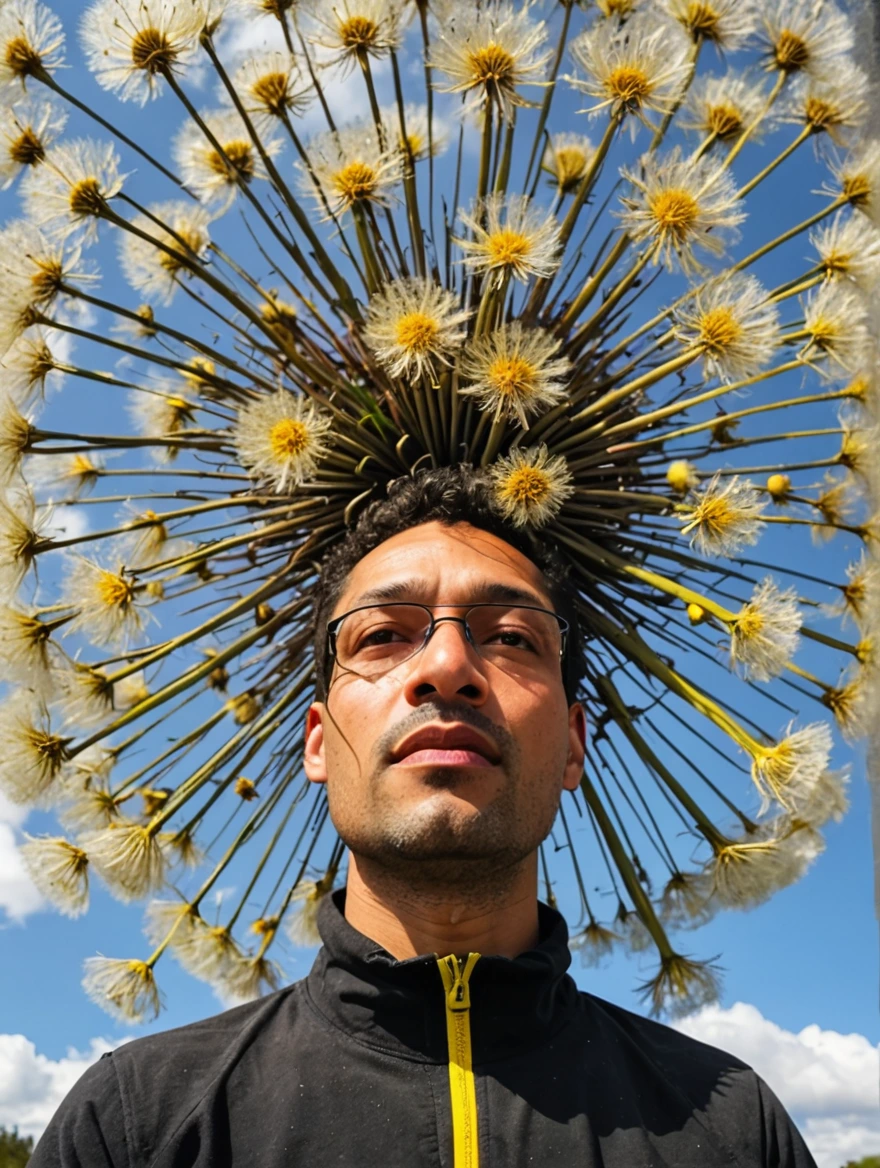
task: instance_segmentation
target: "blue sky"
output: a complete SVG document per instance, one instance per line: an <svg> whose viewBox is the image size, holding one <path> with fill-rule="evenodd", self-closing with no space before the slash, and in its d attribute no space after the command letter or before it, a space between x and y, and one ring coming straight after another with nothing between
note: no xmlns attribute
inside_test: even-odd
<svg viewBox="0 0 880 1168"><path fill-rule="evenodd" d="M880 1041L878 1013L878 935L872 887L871 812L863 751L838 744L834 763L852 765L851 808L843 822L826 827L827 848L804 880L748 914L722 913L698 933L682 936L680 947L703 957L719 954L724 973L723 1010L745 1002L764 1019L794 1036L811 1026L843 1037L855 1033L874 1046ZM144 955L140 907L120 905L95 883L89 915L75 922L40 909L20 884L6 895L12 912L0 913L0 1036L23 1035L43 1058L57 1063L72 1048L83 1052L99 1037L109 1041L184 1024L222 1008L212 992L168 961L162 963L160 979L167 1005L157 1022L139 1028L116 1023L87 1000L80 987L82 959L96 953L118 956ZM752 196L740 255L822 206L817 192L827 173L808 143ZM102 94L80 67L75 46L71 45L76 91L125 124L126 131L162 153L181 120L170 96L140 112ZM816 547L786 534L771 547L764 541L757 558L782 559L793 568L839 578L858 548L842 539ZM55 428L77 425L84 414L101 414L89 429L110 431L126 422L120 404L102 390L70 382L50 410ZM571 970L581 988L641 1012L634 986L651 970L619 955L597 970L580 968L576 956ZM811 250L804 235L759 264L755 273L768 285L779 284L804 269ZM24 824L11 808L0 807L0 845L7 846L23 827L34 833L51 830L52 818L36 812ZM788 126L770 140L772 145L746 150L736 165L741 180L758 171L793 131ZM304 976L314 955L284 942L279 956L290 981ZM569 96L553 121L554 129L591 129ZM113 272L109 249L102 244L103 295L120 295L135 303ZM337 110L366 107L355 77L338 86ZM577 912L577 891L562 865L556 893L564 910ZM593 837L588 825L569 815L581 855L590 857ZM138 173L138 196L143 203L160 192L153 176ZM5 877L13 887L14 857L0 858L0 899ZM633 156L647 144L643 131L634 148L624 141L614 161ZM831 425L827 414L811 416L808 409L799 415L798 425ZM241 244L242 232L234 212L223 227L230 239ZM589 888L605 889L600 870L586 861ZM0 1041L0 1122L13 1122L16 1116L4 1113L2 1045ZM3 217L16 215L16 195L0 194ZM717 759L708 752L696 760L712 776L719 767ZM223 885L242 887L246 873L234 868ZM108 364L83 345L76 357ZM72 132L90 133L83 118L71 118ZM708 69L719 73L725 66L706 53ZM606 902L601 891L591 895L598 912ZM207 82L199 104L213 103ZM804 442L805 458L817 457L812 444ZM145 169L127 156L124 169ZM794 376L787 387L795 391L803 382ZM465 176L474 164L470 151Z"/></svg>

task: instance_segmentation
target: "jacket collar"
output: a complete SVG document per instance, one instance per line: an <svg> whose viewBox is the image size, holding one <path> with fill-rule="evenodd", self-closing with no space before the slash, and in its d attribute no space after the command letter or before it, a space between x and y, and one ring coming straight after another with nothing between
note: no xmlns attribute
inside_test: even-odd
<svg viewBox="0 0 880 1168"><path fill-rule="evenodd" d="M316 923L323 943L305 983L313 1003L333 1025L370 1045L401 1056L438 1063L448 1062L444 991L436 955L428 954L400 961L348 923L344 915L345 887L323 898ZM560 913L539 901L539 944L513 959L501 956L482 956L475 966L470 981L474 1065L518 1054L551 1039L577 1008L579 993L567 971L571 960L566 922Z"/></svg>

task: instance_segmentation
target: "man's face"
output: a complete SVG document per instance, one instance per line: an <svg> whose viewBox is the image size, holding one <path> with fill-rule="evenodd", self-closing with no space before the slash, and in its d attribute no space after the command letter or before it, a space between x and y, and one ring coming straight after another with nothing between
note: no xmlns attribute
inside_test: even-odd
<svg viewBox="0 0 880 1168"><path fill-rule="evenodd" d="M584 754L584 718L581 706L567 704L558 655L509 668L481 655L466 641L463 624L440 622L423 650L389 671L369 678L334 666L327 701L312 706L307 717L305 767L309 780L327 783L331 821L350 850L402 875L418 871L420 878L458 883L520 863L550 832L563 788L574 789L580 780ZM395 600L445 606L434 615L463 617L469 605L496 598L499 584L520 591L523 603L553 609L538 567L502 539L464 523L449 527L432 521L393 536L365 556L354 568L332 616L374 601L372 590L397 586Z"/></svg>

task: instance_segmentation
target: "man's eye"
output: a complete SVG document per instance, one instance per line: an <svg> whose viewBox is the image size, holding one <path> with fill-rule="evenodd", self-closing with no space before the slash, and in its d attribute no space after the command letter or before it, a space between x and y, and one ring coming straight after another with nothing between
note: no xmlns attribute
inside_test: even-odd
<svg viewBox="0 0 880 1168"><path fill-rule="evenodd" d="M372 631L363 635L358 644L358 648L366 648L391 644L400 641L406 640L403 634L397 630L390 628L380 628Z"/></svg>
<svg viewBox="0 0 880 1168"><path fill-rule="evenodd" d="M508 647L530 651L534 651L535 647L531 639L526 636L525 634L513 629L503 629L494 631L485 641L490 644L495 643Z"/></svg>

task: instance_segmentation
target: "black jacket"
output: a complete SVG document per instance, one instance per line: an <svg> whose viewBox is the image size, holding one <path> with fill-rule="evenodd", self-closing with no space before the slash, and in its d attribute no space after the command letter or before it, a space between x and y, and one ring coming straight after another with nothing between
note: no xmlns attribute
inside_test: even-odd
<svg viewBox="0 0 880 1168"><path fill-rule="evenodd" d="M128 1043L89 1068L62 1104L32 1156L31 1168L504 1168L816 1168L813 1159L775 1096L749 1067L724 1053L578 990L566 971L571 960L563 916L540 903L540 944L515 959L493 956L472 959L469 984L454 975L455 958L440 962L435 954L398 961L344 920L344 888L323 901L318 922L324 943L307 978L265 998L197 1023Z"/></svg>

